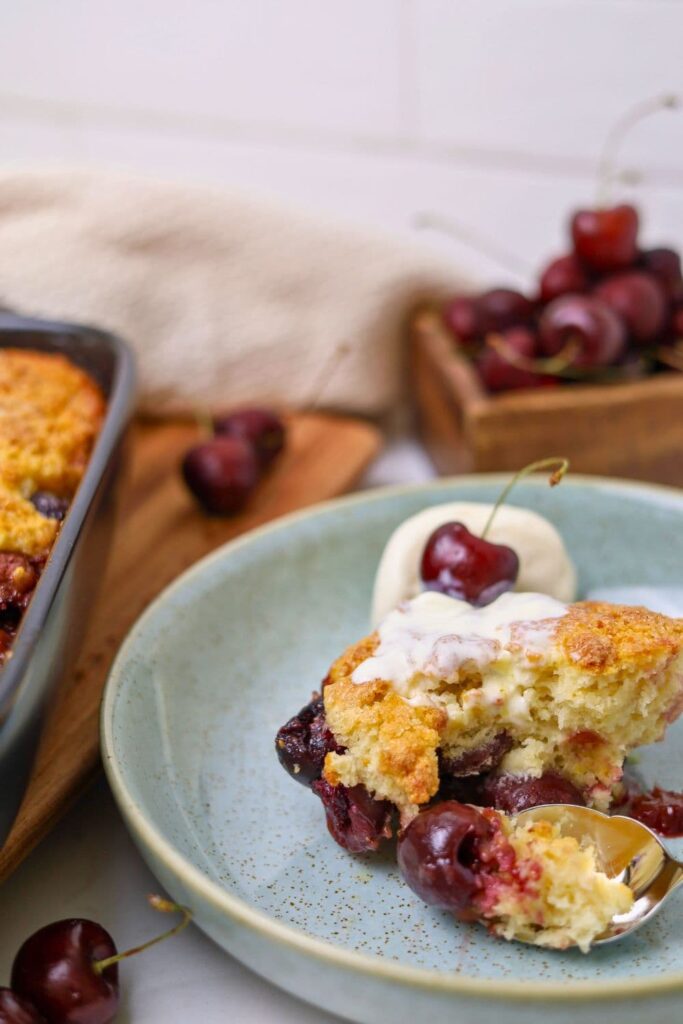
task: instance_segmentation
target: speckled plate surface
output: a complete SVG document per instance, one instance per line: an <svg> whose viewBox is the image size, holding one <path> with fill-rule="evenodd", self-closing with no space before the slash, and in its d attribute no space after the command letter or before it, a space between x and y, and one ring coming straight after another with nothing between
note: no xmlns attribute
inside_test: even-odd
<svg viewBox="0 0 683 1024"><path fill-rule="evenodd" d="M670 1024L683 1013L683 893L649 926L626 941L589 954L548 952L493 939L479 926L461 924L423 905L401 882L391 853L358 858L344 853L327 835L319 802L285 775L274 756L273 738L278 726L305 702L341 649L366 632L373 575L384 543L399 521L428 505L453 499L492 500L506 478L489 476L442 482L417 488L385 490L338 501L288 518L231 543L195 566L157 599L129 635L112 670L103 707L103 753L110 782L130 830L153 871L174 897L192 906L199 926L236 956L280 986L349 1019L370 1024L427 1020L432 1024L518 1024L543 1020L558 1024L603 1021ZM557 524L579 569L581 588L679 584L683 565L683 493L661 488L578 477L553 490L533 481L516 488L512 503L536 509ZM644 750L639 767L648 782L679 789L683 778L683 727L679 722L663 744Z"/></svg>

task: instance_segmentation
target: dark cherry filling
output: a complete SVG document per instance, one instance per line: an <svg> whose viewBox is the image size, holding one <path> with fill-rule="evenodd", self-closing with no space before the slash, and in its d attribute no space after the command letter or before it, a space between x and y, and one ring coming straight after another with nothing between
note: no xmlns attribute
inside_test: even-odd
<svg viewBox="0 0 683 1024"><path fill-rule="evenodd" d="M314 694L312 700L278 730L275 743L277 755L283 767L297 781L311 788L324 804L329 832L341 846L354 853L376 850L382 838L388 838L392 835L391 820L393 804L373 798L364 786L334 786L323 778L324 761L328 752L342 752L326 722L323 695ZM573 785L557 773L547 772L538 779L506 774L495 774L495 770L512 745L512 739L504 731L482 746L453 758L439 752L440 787L435 806L474 804L513 813L545 803L585 804L582 795Z"/></svg>
<svg viewBox="0 0 683 1024"><path fill-rule="evenodd" d="M667 837L678 837L683 836L683 793L672 792L656 787L649 792L642 793L632 799L628 813L632 817L657 832Z"/></svg>
<svg viewBox="0 0 683 1024"><path fill-rule="evenodd" d="M14 637L14 631L4 626L0 626L0 665L2 665L12 644Z"/></svg>
<svg viewBox="0 0 683 1024"><path fill-rule="evenodd" d="M454 801L445 801L417 814L401 835L398 842L398 864L405 881L426 903L459 914L476 911L475 898L483 888L482 876L487 863L493 859L492 844L498 830L492 820L476 808Z"/></svg>
<svg viewBox="0 0 683 1024"><path fill-rule="evenodd" d="M375 800L361 784L351 788L340 785L334 786L321 777L327 752L342 752L326 722L322 695L314 694L313 699L278 731L275 744L278 757L285 770L297 781L312 788L324 805L329 830L334 839L343 847L351 852L358 853L376 850L382 838L390 838L392 805L385 801Z"/></svg>
<svg viewBox="0 0 683 1024"><path fill-rule="evenodd" d="M439 752L440 768L440 776L458 778L478 775L484 772L488 772L495 768L513 745L513 740L507 733L503 731L492 738L489 742L478 748L463 753L453 758Z"/></svg>
<svg viewBox="0 0 683 1024"><path fill-rule="evenodd" d="M491 807L509 814L514 814L526 809L548 803L565 803L585 805L584 797L572 783L557 773L548 771L538 778L501 773L486 773L459 777L447 774L448 759L443 759L438 799L452 799L485 807Z"/></svg>
<svg viewBox="0 0 683 1024"><path fill-rule="evenodd" d="M32 559L22 554L13 552L0 552L0 666L5 661L21 618L32 597L45 563L45 559ZM69 506L69 500L45 491L38 491L33 494L31 501L37 511L46 517L60 521L64 519Z"/></svg>
<svg viewBox="0 0 683 1024"><path fill-rule="evenodd" d="M383 838L390 838L392 834L391 821L392 806L389 802L373 799L363 785L357 785L351 788L341 785L334 786L322 778L313 782L312 789L320 798L325 808L328 830L338 844L353 853L359 853L375 851Z"/></svg>
<svg viewBox="0 0 683 1024"><path fill-rule="evenodd" d="M42 566L39 562L32 560L21 554L16 553L0 552L0 613L22 611L27 607L38 580Z"/></svg>
<svg viewBox="0 0 683 1024"><path fill-rule="evenodd" d="M30 500L38 512L47 518L54 519L61 522L65 517L70 503L68 499L60 497L48 491L37 491L32 496Z"/></svg>
<svg viewBox="0 0 683 1024"><path fill-rule="evenodd" d="M683 793L666 790L656 786L651 790L646 790L643 783L627 764L622 778L616 790L613 803L613 812L619 814L631 817L664 836L674 838L683 836Z"/></svg>
<svg viewBox="0 0 683 1024"><path fill-rule="evenodd" d="M483 782L480 791L481 803L485 806L490 806L509 814L514 814L535 806L550 803L565 803L585 806L585 800L581 792L570 782L558 773L547 772L536 778L504 774L488 776Z"/></svg>
<svg viewBox="0 0 683 1024"><path fill-rule="evenodd" d="M277 755L283 767L295 780L306 786L310 786L317 780L321 778L325 757L328 752L341 752L341 748L336 744L333 735L326 722L322 695L314 694L312 700L294 716L278 731L275 742Z"/></svg>

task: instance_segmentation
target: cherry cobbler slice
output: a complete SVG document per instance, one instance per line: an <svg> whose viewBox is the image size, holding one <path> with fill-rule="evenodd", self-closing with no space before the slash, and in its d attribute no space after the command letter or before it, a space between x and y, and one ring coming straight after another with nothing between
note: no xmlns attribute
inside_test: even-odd
<svg viewBox="0 0 683 1024"><path fill-rule="evenodd" d="M349 648L333 665L319 695L279 731L275 745L283 766L322 799L332 837L353 853L372 850L398 830L404 862L407 839L444 800L456 807L483 805L504 813L475 811L467 835L487 834L471 855L484 869L475 872L477 899L468 908L504 935L561 947L573 941L585 947L626 898L600 871L594 852L550 831L521 831L505 816L544 803L577 803L608 809L627 755L634 747L661 739L666 728L683 710L683 622L642 609L588 601L567 605L541 594L507 593L482 609L438 593L425 593L388 614L376 632ZM571 878L561 866L572 864L586 884L577 888L575 933L549 908L563 903L554 887ZM607 918L590 902L595 896Z"/></svg>

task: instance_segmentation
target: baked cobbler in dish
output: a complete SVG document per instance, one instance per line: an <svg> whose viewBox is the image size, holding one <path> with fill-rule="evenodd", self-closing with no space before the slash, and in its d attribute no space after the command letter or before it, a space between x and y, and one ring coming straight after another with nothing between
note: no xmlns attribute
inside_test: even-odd
<svg viewBox="0 0 683 1024"><path fill-rule="evenodd" d="M22 614L29 601L64 517L84 472L104 415L106 399L88 375L61 355L22 349L0 348L0 665L7 656Z"/></svg>

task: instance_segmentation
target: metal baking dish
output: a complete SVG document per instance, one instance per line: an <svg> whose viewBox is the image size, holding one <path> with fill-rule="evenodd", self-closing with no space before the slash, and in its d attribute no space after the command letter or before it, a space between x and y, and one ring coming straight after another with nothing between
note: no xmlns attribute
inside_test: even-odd
<svg viewBox="0 0 683 1024"><path fill-rule="evenodd" d="M134 384L134 362L129 348L117 337L89 327L26 318L0 311L0 346L61 353L87 372L100 385L108 401L105 419L88 465L13 644L11 656L0 671L0 847L4 844L24 793L50 694L74 663L88 613L103 571L114 521L113 483L121 465L124 434L132 407Z"/></svg>

